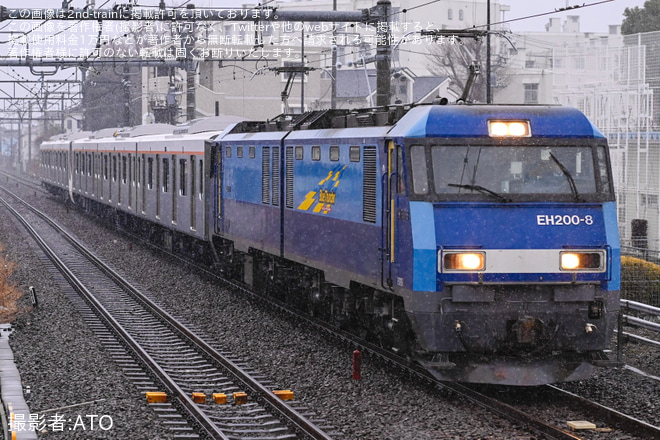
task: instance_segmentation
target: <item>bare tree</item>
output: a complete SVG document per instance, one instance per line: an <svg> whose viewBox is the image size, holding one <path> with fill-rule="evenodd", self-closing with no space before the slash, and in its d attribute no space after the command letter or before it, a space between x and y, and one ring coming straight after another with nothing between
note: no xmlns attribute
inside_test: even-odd
<svg viewBox="0 0 660 440"><path fill-rule="evenodd" d="M486 78L485 74L486 54L486 38L472 38L445 38L429 48L429 71L435 75L442 76L448 76L452 82L452 88L461 95L467 86L472 69L469 67L473 65L480 66L480 72L476 77L467 97L467 102L486 102ZM491 82L493 87L502 86L505 82L507 68L502 57L496 56L491 58Z"/></svg>

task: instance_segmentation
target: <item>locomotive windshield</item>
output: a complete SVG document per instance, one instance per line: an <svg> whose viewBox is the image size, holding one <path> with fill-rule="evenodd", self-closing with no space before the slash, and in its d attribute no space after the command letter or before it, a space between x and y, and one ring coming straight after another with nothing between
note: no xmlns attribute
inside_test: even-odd
<svg viewBox="0 0 660 440"><path fill-rule="evenodd" d="M410 149L410 160L412 171L412 193L427 198L442 200L464 200L507 201L538 200L542 199L574 201L587 201L612 199L606 146L569 145L539 146L517 145L513 146L433 145L413 145Z"/></svg>

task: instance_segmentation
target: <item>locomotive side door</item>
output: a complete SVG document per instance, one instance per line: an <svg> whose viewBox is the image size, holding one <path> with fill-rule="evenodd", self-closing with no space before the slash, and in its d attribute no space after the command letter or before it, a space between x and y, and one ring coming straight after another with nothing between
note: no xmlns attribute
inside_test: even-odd
<svg viewBox="0 0 660 440"><path fill-rule="evenodd" d="M393 285L394 267L396 263L397 223L397 200L399 192L399 169L402 155L401 146L396 144L393 140L387 140L385 144L385 148L387 156L387 169L384 178L384 194L383 215L384 242L385 242L383 259L384 263L382 280L383 286L391 289Z"/></svg>

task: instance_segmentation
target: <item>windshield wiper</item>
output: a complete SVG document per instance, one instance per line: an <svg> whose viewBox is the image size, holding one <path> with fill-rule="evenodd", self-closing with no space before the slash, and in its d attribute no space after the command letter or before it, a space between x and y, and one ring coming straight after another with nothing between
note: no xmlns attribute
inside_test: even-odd
<svg viewBox="0 0 660 440"><path fill-rule="evenodd" d="M550 153L550 156L560 169L568 181L572 193L576 201L578 202L582 201L579 194L576 184L573 177L568 169L555 157L553 153Z"/></svg>
<svg viewBox="0 0 660 440"><path fill-rule="evenodd" d="M501 201L506 203L512 200L500 194L489 189L479 185L463 184L455 184L451 183L447 186L471 190L475 190L483 194L488 194L493 196L497 198Z"/></svg>

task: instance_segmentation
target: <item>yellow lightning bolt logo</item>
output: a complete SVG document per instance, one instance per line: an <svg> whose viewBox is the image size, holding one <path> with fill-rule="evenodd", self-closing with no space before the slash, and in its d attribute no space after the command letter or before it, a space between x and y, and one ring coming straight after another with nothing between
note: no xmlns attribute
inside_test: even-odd
<svg viewBox="0 0 660 440"><path fill-rule="evenodd" d="M298 207L299 210L307 211L316 203L312 212L317 213L321 212L324 214L330 213L335 202L336 190L340 182L340 178L346 167L345 165L339 169L336 168L328 173L327 177L320 181L316 189L307 193L303 201ZM328 189L324 189L325 185Z"/></svg>

